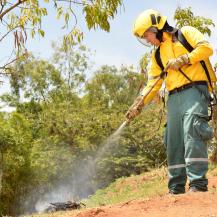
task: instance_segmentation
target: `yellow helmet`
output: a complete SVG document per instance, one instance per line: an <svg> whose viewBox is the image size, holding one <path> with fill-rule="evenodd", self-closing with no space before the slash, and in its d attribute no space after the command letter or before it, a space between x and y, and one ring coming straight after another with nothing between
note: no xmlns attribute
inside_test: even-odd
<svg viewBox="0 0 217 217"><path fill-rule="evenodd" d="M133 30L133 34L136 36L141 38L146 30L150 28L151 27L155 27L159 30L161 30L164 26L167 20L167 18L166 16L162 16L159 12L155 10L150 9L141 13L137 18L134 24Z"/></svg>

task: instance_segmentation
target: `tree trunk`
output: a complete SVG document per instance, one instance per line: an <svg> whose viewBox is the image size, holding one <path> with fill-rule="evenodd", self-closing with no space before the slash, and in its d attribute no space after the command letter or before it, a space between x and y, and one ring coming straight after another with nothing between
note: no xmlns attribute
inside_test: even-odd
<svg viewBox="0 0 217 217"><path fill-rule="evenodd" d="M213 109L213 115L212 119L214 132L214 141L212 145L213 145L213 150L212 154L210 158L211 162L217 164L217 106L214 106Z"/></svg>

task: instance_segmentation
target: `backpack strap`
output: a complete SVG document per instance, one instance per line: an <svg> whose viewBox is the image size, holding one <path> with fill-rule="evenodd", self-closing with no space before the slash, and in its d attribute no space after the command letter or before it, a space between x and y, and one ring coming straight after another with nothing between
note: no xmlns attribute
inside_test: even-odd
<svg viewBox="0 0 217 217"><path fill-rule="evenodd" d="M160 46L156 49L155 54L155 59L158 65L161 69L163 72L164 68L160 55Z"/></svg>
<svg viewBox="0 0 217 217"><path fill-rule="evenodd" d="M181 30L178 29L175 33L175 36L178 40L188 51L189 52L193 51L194 48L190 45L181 31ZM212 89L213 89L211 80L209 72L205 63L202 59L200 62L200 63L204 70L207 77L209 83Z"/></svg>
<svg viewBox="0 0 217 217"><path fill-rule="evenodd" d="M177 29L176 33L175 31L175 36L178 40L188 51L189 52L193 51L194 48L190 45L181 31L182 30Z"/></svg>

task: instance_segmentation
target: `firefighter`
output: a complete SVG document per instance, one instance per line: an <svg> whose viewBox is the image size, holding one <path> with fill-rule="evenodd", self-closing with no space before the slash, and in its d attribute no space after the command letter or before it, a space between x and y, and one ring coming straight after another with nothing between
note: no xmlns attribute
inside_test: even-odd
<svg viewBox="0 0 217 217"><path fill-rule="evenodd" d="M188 177L189 180L189 191L194 192L198 191L203 192L207 191L208 181L206 174L208 170L208 164L207 141L213 137L213 131L208 124L208 106L210 102L210 94L216 81L216 77L208 58L213 54L213 50L211 46L205 39L202 33L193 27L187 26L183 27L179 30L174 28L168 24L166 16L162 16L158 11L150 9L140 14L136 20L133 29L133 34L137 37L139 41L146 45L153 45L158 48L152 53L151 62L148 72L148 82L146 86L126 113L126 117L129 121L133 119L141 112L143 107L153 99L161 87L164 79L169 95L167 102L167 126L165 131L164 140L166 147L169 179L168 183L169 193L174 194L178 194L185 193L185 186ZM166 71L166 75L162 76L162 71Z"/></svg>

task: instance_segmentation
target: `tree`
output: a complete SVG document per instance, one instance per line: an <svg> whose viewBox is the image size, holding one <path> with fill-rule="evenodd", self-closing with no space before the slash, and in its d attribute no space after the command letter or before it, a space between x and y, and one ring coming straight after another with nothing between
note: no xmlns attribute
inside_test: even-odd
<svg viewBox="0 0 217 217"><path fill-rule="evenodd" d="M9 53L11 53L10 58L7 58L0 68L1 70L1 74L5 74L10 73L10 64L21 58L25 58L27 54L25 47L25 44L28 38L37 35L44 37L45 33L42 26L42 21L43 17L48 15L49 11L45 6L54 7L56 11L58 19L64 19L64 28L72 27L67 35L64 36L65 48L76 41L82 41L83 33L79 29L77 22L77 17L76 12L80 11L80 12L84 13L86 23L89 29L96 28L98 27L109 32L110 27L109 20L113 18L117 12L118 8L122 5L122 0L96 0L92 1L86 0L78 0L74 1L66 0L44 0L44 2L37 0L18 0L14 3L12 3L7 0L0 0L0 13L1 27L0 42L3 43L7 40L14 41L12 49Z"/></svg>
<svg viewBox="0 0 217 217"><path fill-rule="evenodd" d="M22 63L24 86L19 86L22 91L26 92L25 86L27 85L29 90L35 90L29 92L30 101L24 102L20 101L16 104L17 112L9 115L8 119L19 119L19 123L24 122L28 129L25 133L20 126L19 135L14 133L19 130L13 130L14 134L10 133L14 122L6 120L2 126L7 126L9 130L8 137L12 136L12 145L8 144L7 159L4 163L8 170L9 177L14 176L13 182L19 183L18 187L9 182L7 177L3 176L3 192L0 204L4 204L4 214L18 214L24 212L23 201L28 201L28 211L34 211L34 206L39 198L43 198L44 194L54 189L58 189L60 183L64 182L64 186L74 189L73 196L84 197L93 192L99 187L104 187L118 177L141 173L156 165L160 164L164 159L164 151L161 141L160 130L156 136L154 131L157 127L159 106L149 107L148 111L128 126L120 142L104 148L106 138L114 132L125 119L124 114L135 97L138 91L137 87L141 80L140 75L136 73L133 67L123 67L119 69L115 67L104 66L97 70L92 79L85 83L85 90L81 96L72 87L68 85L68 79L62 79L60 71L57 69L58 85L57 91L54 85L51 85L54 89L47 89L45 83L54 84L52 74L56 75L54 66L47 62L32 58L34 65L26 61ZM25 152L27 146L29 154L22 158L22 165L16 163L16 159ZM18 141L22 134L31 140L24 139L23 144ZM34 79L36 68L40 73L39 78ZM46 93L44 98L35 97L41 92ZM81 178L84 186L80 192ZM28 167L28 174L22 170ZM17 199L9 203L11 197ZM23 148L16 152L21 144ZM73 68L73 58L70 64ZM17 168L14 171L11 167ZM26 176L23 177L20 171ZM26 167L22 167L24 163ZM28 178L28 182L24 183Z"/></svg>
<svg viewBox="0 0 217 217"><path fill-rule="evenodd" d="M32 56L25 60L16 62L11 69L10 80L11 87L12 89L12 93L19 98L21 97L20 94L22 94L24 99L27 100L42 101L46 101L47 98L50 92L57 90L63 83L63 81L61 77L61 73L51 64L44 60L38 60Z"/></svg>
<svg viewBox="0 0 217 217"><path fill-rule="evenodd" d="M202 16L195 16L193 12L192 11L191 7L190 7L183 9L179 7L175 10L174 19L176 23L176 27L180 28L187 25L192 26L196 28L201 32L204 34L208 34L209 37L211 34L211 27L215 27L215 25L212 19L206 18Z"/></svg>
<svg viewBox="0 0 217 217"><path fill-rule="evenodd" d="M133 67L122 67L118 70L115 66L103 66L95 72L95 76L88 82L86 86L86 90L88 94L88 99L90 104L99 103L107 108L116 108L123 111L123 107L129 106L138 93L139 89L138 88L138 84L143 78L142 76L138 75Z"/></svg>
<svg viewBox="0 0 217 217"><path fill-rule="evenodd" d="M7 213L11 213L13 216L19 209L15 206L17 203L17 201L24 202L22 196L26 192L28 191L28 184L31 177L32 172L30 164L30 154L32 139L31 133L31 129L28 122L23 115L15 112L10 116L3 116L1 113L0 123L1 121L1 133L0 138L1 156L1 165L3 165L2 187L0 197L0 211L2 216Z"/></svg>
<svg viewBox="0 0 217 217"><path fill-rule="evenodd" d="M80 93L83 91L83 88L86 81L86 77L87 71L91 68L91 64L89 58L90 54L91 56L91 51L85 46L80 43L80 44L74 42L67 48L69 49L65 49L64 42L60 44L55 44L53 43L54 54L53 55L52 61L61 74L61 76L64 81L69 92Z"/></svg>
<svg viewBox="0 0 217 217"><path fill-rule="evenodd" d="M35 58L34 56L30 56L26 59L17 61L11 68L11 72L9 78L12 94L5 94L1 97L2 101L6 102L12 106L16 106L20 103L20 99L28 101L45 102L52 100L61 93L63 94L62 97L67 97L70 101L70 96L72 99L74 94L81 93L84 91L84 86L86 81L86 77L87 72L90 68L91 64L89 62L89 55L90 51L83 45L79 43L74 43L66 50L64 49L64 45L62 44L53 46L54 50L53 59L53 64L47 61Z"/></svg>

